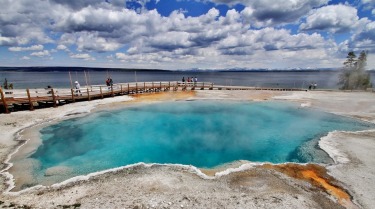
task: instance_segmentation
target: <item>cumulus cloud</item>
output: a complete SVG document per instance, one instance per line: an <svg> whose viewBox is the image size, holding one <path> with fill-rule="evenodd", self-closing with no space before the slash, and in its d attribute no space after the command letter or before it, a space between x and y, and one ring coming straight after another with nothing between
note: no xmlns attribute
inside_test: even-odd
<svg viewBox="0 0 375 209"><path fill-rule="evenodd" d="M192 60L197 60L198 58L190 55L184 54L185 55L173 56L172 52L167 52L166 51L162 52L155 52L140 54L133 54L131 55L123 53L116 53L115 56L116 59L121 61L122 62L133 63L137 64L138 63L144 65L144 63L148 63L150 68L151 67L155 68L156 63L158 67L162 67L163 65L168 66L172 62L176 63L175 68L176 69L178 65L180 70L184 66L188 67L188 63L189 64L193 62Z"/></svg>
<svg viewBox="0 0 375 209"><path fill-rule="evenodd" d="M124 9L118 10L109 10L101 8L98 9L90 6L71 14L67 17L56 23L56 28L63 31L68 32L61 36L60 44L67 45L76 45L79 51L95 51L100 52L111 51L115 51L125 44L132 44L130 53L151 50L173 50L181 48L201 46L202 47L207 46L214 42L224 38L230 32L237 31L242 28L240 20L240 15L234 10L228 11L227 16L218 18L219 12L217 9L211 9L205 14L198 17L191 17L185 18L184 15L178 12L173 12L169 18L160 16L155 10L139 14L129 10Z"/></svg>
<svg viewBox="0 0 375 209"><path fill-rule="evenodd" d="M34 52L29 55L33 56L42 57L50 56L50 54L48 50L44 50L39 52Z"/></svg>
<svg viewBox="0 0 375 209"><path fill-rule="evenodd" d="M225 17L218 17L219 11L215 9L210 9L207 14L197 17L191 17L185 18L181 13L172 13L169 19L164 23L164 27L168 32L160 32L145 38L141 47L148 47L152 49L171 51L196 47L201 48L209 47L213 44L217 43L231 34L239 34L247 30L241 22L240 14L234 10L229 10ZM196 50L184 50L193 54Z"/></svg>
<svg viewBox="0 0 375 209"><path fill-rule="evenodd" d="M115 55L117 59L124 60L126 60L128 56L124 53L116 53Z"/></svg>
<svg viewBox="0 0 375 209"><path fill-rule="evenodd" d="M62 36L60 42L62 46L67 47L64 45L76 45L78 51L92 51L101 52L112 51L116 50L122 46L122 44L113 39L109 38L100 37L98 33L99 32L78 32L80 33L65 34Z"/></svg>
<svg viewBox="0 0 375 209"><path fill-rule="evenodd" d="M7 50L15 52L24 51L39 51L44 49L44 46L42 45L33 45L29 47L11 47Z"/></svg>
<svg viewBox="0 0 375 209"><path fill-rule="evenodd" d="M21 58L19 59L23 60L30 60L30 57L24 56Z"/></svg>
<svg viewBox="0 0 375 209"><path fill-rule="evenodd" d="M67 46L63 45L64 44L60 44L55 48L58 50L66 51L69 52L70 51Z"/></svg>
<svg viewBox="0 0 375 209"><path fill-rule="evenodd" d="M368 22L364 27L355 34L354 34L352 38L348 43L348 45L352 48L354 48L360 50L367 50L374 53L375 51L375 22Z"/></svg>
<svg viewBox="0 0 375 209"><path fill-rule="evenodd" d="M95 60L95 58L94 58L90 55L86 53L84 54L71 54L70 57L76 59L81 59L89 61L90 60Z"/></svg>
<svg viewBox="0 0 375 209"><path fill-rule="evenodd" d="M238 33L230 33L224 38L212 43L208 46L202 47L187 47L173 48L173 50L158 50L139 53L137 48L131 48L125 53L116 53L115 58L123 62L130 63L154 63L158 66L162 66L173 61L175 68L190 68L197 64L200 67L206 66L208 68L221 68L237 66L240 62L242 67L260 67L266 65L264 64L278 66L274 63L283 63L290 59L296 61L295 56L304 57L309 57L309 64L314 67L318 66L319 61L323 60L331 56L331 51L326 49L333 49L338 47L333 42L327 41L319 34L315 33L311 34L293 34L289 31L284 29L265 28L258 30L249 30L241 31L241 29L236 31ZM224 63L220 61L228 60ZM259 54L264 55L259 57ZM303 62L298 63L303 65Z"/></svg>
<svg viewBox="0 0 375 209"><path fill-rule="evenodd" d="M92 5L94 5L99 4L104 2L101 0L50 0L50 1L63 6L66 6L72 9L76 10Z"/></svg>
<svg viewBox="0 0 375 209"><path fill-rule="evenodd" d="M0 33L2 37L6 37L10 39L6 43L2 43L2 45L22 45L32 43L36 43L40 44L49 43L53 42L53 40L47 36L44 30L46 26L48 27L52 15L53 19L55 9L51 9L51 5L49 5L48 1L42 1L37 4L33 1L27 0L21 1L1 0L2 8L0 14Z"/></svg>
<svg viewBox="0 0 375 209"><path fill-rule="evenodd" d="M258 27L263 27L281 25L295 22L308 13L313 9L324 5L328 3L328 0L287 0L283 1L265 0L244 0L242 1L234 1L234 2L243 4L247 6L242 12L242 16L247 23L253 26ZM215 2L220 3L233 4L232 1L220 0L215 0Z"/></svg>
<svg viewBox="0 0 375 209"><path fill-rule="evenodd" d="M218 44L218 48L222 51L223 54L232 55L241 55L252 54L260 50L271 51L277 50L281 50L296 51L305 49L306 50L319 48L323 48L327 44L323 37L317 33L311 34L313 35L303 34L303 33L294 35L290 34L290 31L284 29L264 28L265 29L248 31L240 36L230 36L223 40Z"/></svg>
<svg viewBox="0 0 375 209"><path fill-rule="evenodd" d="M218 10L212 9L207 14L197 17L186 17L182 14L177 12L172 13L169 18L157 20L166 31L143 36L132 42L126 53L120 52L115 54L115 59L128 63L144 63L157 63L158 66L162 67L173 60L174 66L180 68L190 68L196 65L205 66L209 68L220 68L229 67L241 63L241 66L255 67L264 65L264 63L254 61L258 54L263 54L265 58L271 55L276 60L275 63L286 62L282 58L289 59L293 59L297 52L303 51L303 55L308 57L314 55L311 65L316 66L317 60L325 59L318 54L328 57L329 52L326 48L332 49L336 47L334 43L327 41L318 33L314 33L310 35L305 33L293 34L289 31L284 29L277 29L269 27L258 30L249 30L246 24L243 24L241 14L233 10L229 10L227 14L222 17L218 17ZM221 60L229 60L224 66ZM242 58L246 55L246 59Z"/></svg>
<svg viewBox="0 0 375 209"><path fill-rule="evenodd" d="M349 31L355 27L359 19L357 15L357 9L350 6L344 5L331 5L329 6L323 7L316 10L310 15L307 17L306 22L300 25L300 30L305 31L329 31L333 33L340 33Z"/></svg>
<svg viewBox="0 0 375 209"><path fill-rule="evenodd" d="M364 5L364 9L371 10L371 14L374 15L375 15L375 7L374 9L375 5L375 0L362 0L362 4Z"/></svg>
<svg viewBox="0 0 375 209"><path fill-rule="evenodd" d="M0 46L8 46L15 45L13 44L17 41L13 38L9 37L3 37L0 33Z"/></svg>
<svg viewBox="0 0 375 209"><path fill-rule="evenodd" d="M110 8L97 8L90 5L90 6L80 9L82 10L73 11L64 16L58 20L54 26L57 30L68 32L91 31L97 31L112 32L117 28L121 26L121 24L126 24L126 19L129 15L124 12L124 10L118 10L114 8L108 7ZM129 14L133 12L129 10Z"/></svg>
<svg viewBox="0 0 375 209"><path fill-rule="evenodd" d="M60 19L55 25L55 30L64 32L59 42L65 45L77 45L78 50L83 51L99 51L97 52L113 51L130 42L135 42L140 37L148 37L157 35L163 32L167 32L172 25L167 24L169 20L160 16L155 10L139 14L138 14L133 11L125 9L105 8L95 8L90 6L81 10L71 13L65 17Z"/></svg>
<svg viewBox="0 0 375 209"><path fill-rule="evenodd" d="M119 2L111 2L104 4L100 1L90 0L75 2L77 1L66 1L54 0L49 4L55 4L56 12L51 12L53 21L50 25L50 29L63 33L59 41L60 46L59 50L65 50L61 46L76 46L76 49L81 52L100 52L115 51L125 45L129 45L128 53L154 52L159 50L177 53L183 51L194 55L201 48L203 49L221 41L232 34L241 34L247 30L248 25L244 24L249 21L254 21L260 25L274 25L286 21L294 21L300 17L300 13L296 15L293 11L302 10L309 10L313 7L327 3L323 0L314 0L312 1L302 0L294 2L290 0L280 3L261 1L244 1L243 3L248 6L241 14L234 10L229 10L225 16L219 18L219 11L214 8L199 17L186 17L179 11L172 12L169 17L162 17L156 10L146 11L140 14L136 13L135 11L116 6ZM56 11L65 11L65 13L60 13ZM254 9L251 13L249 8ZM273 48L270 44L268 49ZM136 2L142 4L141 0ZM227 3L229 2L218 2L216 3Z"/></svg>
<svg viewBox="0 0 375 209"><path fill-rule="evenodd" d="M373 8L375 5L375 0L362 0L362 4L369 9Z"/></svg>

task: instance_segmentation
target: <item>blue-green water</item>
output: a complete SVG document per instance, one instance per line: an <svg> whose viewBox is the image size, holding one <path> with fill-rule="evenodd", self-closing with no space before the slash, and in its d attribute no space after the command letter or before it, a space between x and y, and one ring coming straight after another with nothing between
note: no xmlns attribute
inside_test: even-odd
<svg viewBox="0 0 375 209"><path fill-rule="evenodd" d="M29 157L40 162L34 173L35 178L42 183L45 172L48 168L59 166L66 166L72 169L71 175L79 175L140 162L151 163L172 163L193 165L199 167L212 167L238 160L279 163L288 162L327 162L328 156L317 148L317 140L332 130L348 130L352 131L373 128L373 125L355 120L305 108L299 108L294 104L278 102L259 102L185 101L179 102L169 102L125 108L120 110L96 113L80 118L70 119L45 128L41 130L43 144Z"/></svg>

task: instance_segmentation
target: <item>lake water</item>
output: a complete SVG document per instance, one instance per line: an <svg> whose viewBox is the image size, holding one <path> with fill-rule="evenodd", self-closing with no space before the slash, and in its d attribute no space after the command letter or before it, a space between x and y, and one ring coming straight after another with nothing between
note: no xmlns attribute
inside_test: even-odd
<svg viewBox="0 0 375 209"><path fill-rule="evenodd" d="M75 176L140 162L151 163L167 163L193 165L204 168L210 168L238 160L279 163L288 162L309 162L326 163L331 161L327 154L317 147L319 138L334 130L341 130L354 131L373 128L374 125L347 118L334 115L311 109L301 108L293 104L281 102L246 102L202 101L180 101L176 102L166 102L125 108L120 110L97 112L84 117L66 120L44 128L40 131L43 144L31 156L16 163L26 160L33 163L32 170L33 182L26 186L31 185L58 182ZM50 174L54 170L59 173Z"/></svg>
<svg viewBox="0 0 375 209"><path fill-rule="evenodd" d="M179 81L183 78L196 76L200 82L212 82L219 85L239 85L248 86L269 87L300 88L307 88L311 82L317 82L318 88L329 89L335 89L339 88L338 81L339 72L335 71L324 71L308 72L304 71L282 72L192 72L170 71L137 71L136 73L133 71L88 71L87 76L82 72L76 72L72 71L71 75L73 82L76 80L82 85L86 85L86 77L87 83L92 85L99 84L104 84L108 74L112 77L115 83L122 83L138 81L138 82L157 81ZM52 72L42 72L0 71L0 80L1 85L6 77L9 82L14 84L14 88L43 88L49 85L53 87L70 87L70 80L69 73L60 71ZM371 72L372 82L375 83L375 72Z"/></svg>

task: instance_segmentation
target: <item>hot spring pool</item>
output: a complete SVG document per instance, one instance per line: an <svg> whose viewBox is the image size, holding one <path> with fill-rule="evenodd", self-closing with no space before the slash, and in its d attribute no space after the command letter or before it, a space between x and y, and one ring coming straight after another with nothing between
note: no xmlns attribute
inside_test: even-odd
<svg viewBox="0 0 375 209"><path fill-rule="evenodd" d="M130 107L119 110L98 112L84 117L66 120L54 125L49 126L40 130L42 142L41 146L25 160L31 160L33 164L32 168L33 184L61 181L70 177L122 166L140 162L151 163L167 163L193 165L199 167L209 168L239 160L279 163L288 162L330 162L328 155L316 146L319 138L334 130L343 130L354 131L368 129L374 125L347 118L338 116L307 108L300 108L295 104L280 102L234 102L212 101L181 101L177 102L167 102ZM59 172L50 172L54 170Z"/></svg>

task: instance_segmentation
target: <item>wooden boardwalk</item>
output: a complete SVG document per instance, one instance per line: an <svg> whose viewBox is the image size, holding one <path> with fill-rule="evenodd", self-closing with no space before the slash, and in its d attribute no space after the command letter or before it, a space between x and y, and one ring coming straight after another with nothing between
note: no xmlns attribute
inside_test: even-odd
<svg viewBox="0 0 375 209"><path fill-rule="evenodd" d="M94 85L81 88L79 93L76 89L59 88L41 89L15 89L9 90L0 88L1 99L0 104L0 113L10 113L11 111L26 110L34 110L35 108L52 107L58 107L59 105L81 101L88 101L96 99L102 99L108 97L146 93L170 91L180 91L203 90L261 90L284 91L304 91L304 89L271 88L250 87L238 86L225 86L215 85L209 82L200 82L194 83L171 81L173 82L145 82L123 83L117 83L112 86L98 85Z"/></svg>

